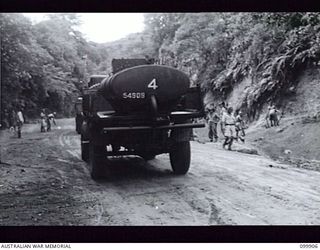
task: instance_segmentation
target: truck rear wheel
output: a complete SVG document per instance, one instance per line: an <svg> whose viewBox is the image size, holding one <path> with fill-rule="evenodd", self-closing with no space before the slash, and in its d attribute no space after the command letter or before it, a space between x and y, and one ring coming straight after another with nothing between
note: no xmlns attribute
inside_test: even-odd
<svg viewBox="0 0 320 250"><path fill-rule="evenodd" d="M85 141L82 135L81 136L81 157L83 161L88 162L89 160L89 142Z"/></svg>
<svg viewBox="0 0 320 250"><path fill-rule="evenodd" d="M174 146L169 155L170 157L170 161L174 174L181 175L183 175L187 173L189 169L190 165L191 154L190 149L190 143L189 141L186 141L182 142L177 142Z"/></svg>
<svg viewBox="0 0 320 250"><path fill-rule="evenodd" d="M93 145L91 142L89 145L89 153L90 157L89 158L90 172L92 179L96 180L101 178L103 176L104 162L105 164L104 158L105 154L104 153L104 147L102 146Z"/></svg>

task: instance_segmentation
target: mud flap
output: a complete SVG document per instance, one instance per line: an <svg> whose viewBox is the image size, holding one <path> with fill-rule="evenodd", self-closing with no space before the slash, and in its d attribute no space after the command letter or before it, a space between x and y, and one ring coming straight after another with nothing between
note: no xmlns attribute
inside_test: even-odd
<svg viewBox="0 0 320 250"><path fill-rule="evenodd" d="M89 142L90 144L89 140L86 141L83 136L82 134L81 137L81 156L82 160L85 160L83 161L88 162L89 160Z"/></svg>
<svg viewBox="0 0 320 250"><path fill-rule="evenodd" d="M105 162L104 159L105 159L104 154L104 148L101 146L93 145L91 142L89 145L89 157L90 173L93 180L97 180L103 177L103 171Z"/></svg>

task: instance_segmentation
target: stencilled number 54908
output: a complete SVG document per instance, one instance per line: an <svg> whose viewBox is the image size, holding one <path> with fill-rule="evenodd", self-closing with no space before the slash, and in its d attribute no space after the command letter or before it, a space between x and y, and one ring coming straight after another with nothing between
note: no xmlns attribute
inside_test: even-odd
<svg viewBox="0 0 320 250"><path fill-rule="evenodd" d="M124 92L123 94L123 98L126 99L128 98L133 99L144 99L145 97L145 92Z"/></svg>

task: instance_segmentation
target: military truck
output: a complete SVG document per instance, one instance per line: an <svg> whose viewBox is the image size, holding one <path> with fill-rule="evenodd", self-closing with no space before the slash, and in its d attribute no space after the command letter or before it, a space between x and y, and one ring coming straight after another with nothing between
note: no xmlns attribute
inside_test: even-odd
<svg viewBox="0 0 320 250"><path fill-rule="evenodd" d="M108 160L112 156L137 155L149 161L159 154L169 153L171 166L174 174L181 175L185 174L189 171L191 155L190 144L193 128L205 127L203 123L196 123L192 121L204 115L200 89L196 87L191 88L188 76L184 73L174 68L162 65L157 65L145 59L112 59L112 74L104 78L102 82L91 85L83 91L82 102L83 121L81 127L81 158L89 164L92 179L97 179L103 176L104 169L113 161Z"/></svg>

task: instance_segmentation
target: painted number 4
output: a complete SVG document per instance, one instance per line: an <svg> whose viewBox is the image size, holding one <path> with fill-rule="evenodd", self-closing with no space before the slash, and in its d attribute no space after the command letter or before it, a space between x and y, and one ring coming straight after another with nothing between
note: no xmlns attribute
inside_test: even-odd
<svg viewBox="0 0 320 250"><path fill-rule="evenodd" d="M158 86L156 82L156 81L155 77L148 85L148 89L149 88L155 89L154 90L158 88Z"/></svg>

